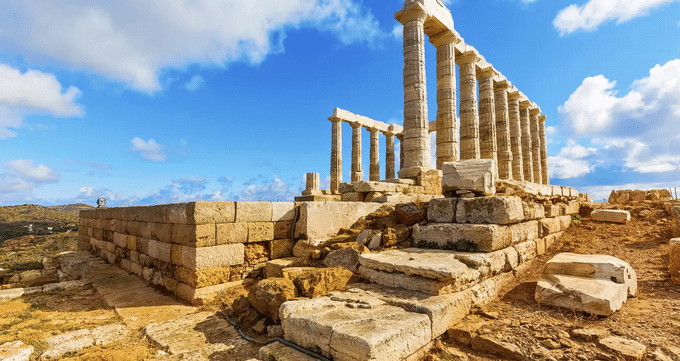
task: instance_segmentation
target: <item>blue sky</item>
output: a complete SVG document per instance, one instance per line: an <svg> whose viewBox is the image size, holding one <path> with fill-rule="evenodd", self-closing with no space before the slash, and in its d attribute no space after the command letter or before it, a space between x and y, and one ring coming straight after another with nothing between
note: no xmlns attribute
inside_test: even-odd
<svg viewBox="0 0 680 361"><path fill-rule="evenodd" d="M403 105L401 25L393 18L404 2L397 0L303 0L89 1L5 0L0 5L0 205L36 203L45 205L78 202L94 205L97 197L107 197L109 205L153 204L198 200L290 200L304 188L304 172L319 172L327 188L330 156L330 116L336 106L384 122L402 124ZM447 0L458 33L544 111L548 119L551 183L572 186L601 200L614 188L680 187L680 1L668 0ZM436 116L435 49L428 43L426 57L430 120ZM347 124L343 129L344 180L349 180L351 132ZM368 173L368 132L364 132L364 174ZM384 167L384 143L381 139L381 163Z"/></svg>

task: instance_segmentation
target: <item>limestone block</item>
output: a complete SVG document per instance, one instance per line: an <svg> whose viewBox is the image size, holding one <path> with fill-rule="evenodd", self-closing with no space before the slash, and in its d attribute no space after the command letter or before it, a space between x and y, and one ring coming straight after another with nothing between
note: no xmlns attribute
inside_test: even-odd
<svg viewBox="0 0 680 361"><path fill-rule="evenodd" d="M296 206L294 202L272 202L272 221L276 222L283 221L293 221L295 217Z"/></svg>
<svg viewBox="0 0 680 361"><path fill-rule="evenodd" d="M478 197L474 198L462 198L457 202L456 215L456 223L491 224L506 224L517 223L524 220L524 212L522 204L522 200L518 197Z"/></svg>
<svg viewBox="0 0 680 361"><path fill-rule="evenodd" d="M543 206L544 208L545 216L551 218L557 217L560 216L560 207L554 204L548 204Z"/></svg>
<svg viewBox="0 0 680 361"><path fill-rule="evenodd" d="M26 361L30 360L30 357L34 350L33 346L27 345L20 341L15 341L9 342L0 345L0 360L15 361Z"/></svg>
<svg viewBox="0 0 680 361"><path fill-rule="evenodd" d="M279 308L284 302L297 297L296 289L292 281L286 278L268 278L257 283L249 292L248 299L251 305L257 310L274 321L278 321L279 317Z"/></svg>
<svg viewBox="0 0 680 361"><path fill-rule="evenodd" d="M448 162L443 164L443 173L442 188L444 193L460 190L468 190L480 194L490 196L496 194L495 185L495 168L496 170L495 160L489 159L482 159L478 160L466 160L458 162Z"/></svg>
<svg viewBox="0 0 680 361"><path fill-rule="evenodd" d="M166 205L166 216L165 223L195 224L226 223L234 222L235 216L235 202L216 202L198 201L196 202L183 203Z"/></svg>
<svg viewBox="0 0 680 361"><path fill-rule="evenodd" d="M236 202L236 213L235 222L272 222L273 208L272 202Z"/></svg>
<svg viewBox="0 0 680 361"><path fill-rule="evenodd" d="M571 224L572 220L571 215L567 215L558 217L560 224L560 231L565 231Z"/></svg>
<svg viewBox="0 0 680 361"><path fill-rule="evenodd" d="M596 221L600 221L618 223L627 223L631 218L630 212L624 210L596 209L591 212L591 218Z"/></svg>
<svg viewBox="0 0 680 361"><path fill-rule="evenodd" d="M326 257L323 262L326 267L342 267L354 273L357 272L360 265L360 256L363 255L361 251L352 247L348 247L336 250L329 253Z"/></svg>
<svg viewBox="0 0 680 361"><path fill-rule="evenodd" d="M46 338L45 341L48 345L47 349L43 353L40 357L41 360L57 359L66 353L79 351L84 348L89 347L94 345L94 340L89 329L83 329L81 330L73 331Z"/></svg>
<svg viewBox="0 0 680 361"><path fill-rule="evenodd" d="M354 192L362 192L367 193L371 192L392 193L396 193L401 191L403 187L399 184L382 182L370 181L363 181L354 183Z"/></svg>
<svg viewBox="0 0 680 361"><path fill-rule="evenodd" d="M532 240L539 238L540 229L539 225L539 221L528 221L520 223L513 224L508 227L510 235L511 242L509 243L512 245L527 241Z"/></svg>
<svg viewBox="0 0 680 361"><path fill-rule="evenodd" d="M216 233L216 228L215 224L208 224L196 225L175 223L177 224L173 224L172 233L172 243L182 244L186 246L195 247L205 247L214 246L216 243L215 237Z"/></svg>
<svg viewBox="0 0 680 361"><path fill-rule="evenodd" d="M173 225L168 223L153 223L152 234L152 238L167 243L172 243L172 235Z"/></svg>
<svg viewBox="0 0 680 361"><path fill-rule="evenodd" d="M490 252L502 249L510 245L511 240L508 226L490 225L464 224L432 224L421 226L416 224L413 228L413 238L416 243L421 241L433 243L443 247L465 240L476 244L477 251Z"/></svg>
<svg viewBox="0 0 680 361"><path fill-rule="evenodd" d="M220 223L216 225L216 240L215 238L216 245L232 244L237 243L246 243L248 240L248 223Z"/></svg>
<svg viewBox="0 0 680 361"><path fill-rule="evenodd" d="M537 244L533 241L527 241L513 246L517 252L519 257L520 264L522 264L537 257Z"/></svg>
<svg viewBox="0 0 680 361"><path fill-rule="evenodd" d="M276 259L266 262L264 270L265 275L267 278L278 277L283 277L283 268L294 267L299 263L299 259L295 257L290 257L288 258Z"/></svg>
<svg viewBox="0 0 680 361"><path fill-rule="evenodd" d="M427 217L429 222L438 223L451 223L455 222L455 215L457 200L457 198L443 198L439 199L434 199L429 202L427 213Z"/></svg>
<svg viewBox="0 0 680 361"><path fill-rule="evenodd" d="M462 291L479 282L480 275L479 271L468 268L468 272L462 272L455 277L443 281L417 276L411 276L406 274L385 272L362 266L358 269L363 279L373 283L380 284L389 287L395 287L413 291L426 293L432 295L442 295Z"/></svg>
<svg viewBox="0 0 680 361"><path fill-rule="evenodd" d="M414 248L384 251L379 253L363 254L359 257L361 265L365 267L385 272L400 273L443 281L446 281L471 271L465 264L457 259L455 253L450 251L430 250Z"/></svg>
<svg viewBox="0 0 680 361"><path fill-rule="evenodd" d="M542 219L546 217L546 213L544 209L543 205L538 204L531 202L522 202L523 209L524 215L524 220L528 221L531 220L537 220Z"/></svg>
<svg viewBox="0 0 680 361"><path fill-rule="evenodd" d="M670 239L669 260L669 270L672 281L677 284L680 284L680 238Z"/></svg>
<svg viewBox="0 0 680 361"><path fill-rule="evenodd" d="M174 265L182 265L182 253L184 246L177 244L172 244L171 247L171 263Z"/></svg>
<svg viewBox="0 0 680 361"><path fill-rule="evenodd" d="M539 221L539 237L545 237L551 234L556 233L562 230L562 224L560 218L556 217L557 218L546 218Z"/></svg>
<svg viewBox="0 0 680 361"><path fill-rule="evenodd" d="M283 276L292 280L292 281L299 293L302 297L315 298L326 295L330 292L344 289L354 273L342 267L321 268L309 267L291 267L283 270Z"/></svg>
<svg viewBox="0 0 680 361"><path fill-rule="evenodd" d="M671 208L672 228L672 237L680 237L680 206L675 206Z"/></svg>
<svg viewBox="0 0 680 361"><path fill-rule="evenodd" d="M192 270L196 270L237 265L240 265L244 263L245 246L242 244L230 244L217 246L196 248L192 247L184 246L182 250L182 265Z"/></svg>
<svg viewBox="0 0 680 361"><path fill-rule="evenodd" d="M292 237L292 233L293 221L291 220L284 221L278 221L273 223L274 231L274 239L284 239Z"/></svg>
<svg viewBox="0 0 680 361"><path fill-rule="evenodd" d="M288 238L289 239L277 239L267 242L269 246L269 253L271 258L275 259L293 256L294 243L292 239Z"/></svg>
<svg viewBox="0 0 680 361"><path fill-rule="evenodd" d="M157 251L157 257L154 257L159 260L167 263L171 263L172 261L172 257L171 257L173 244L169 243L161 242L160 241L156 243Z"/></svg>
<svg viewBox="0 0 680 361"><path fill-rule="evenodd" d="M274 239L274 224L271 222L255 222L251 223L248 223L248 242L256 242L269 241Z"/></svg>
<svg viewBox="0 0 680 361"><path fill-rule="evenodd" d="M382 233L375 233L370 239L366 245L366 247L370 250L374 250L380 247L382 240Z"/></svg>
<svg viewBox="0 0 680 361"><path fill-rule="evenodd" d="M611 256L603 255L585 255L569 253L560 253L547 262L544 274L558 274L609 280L616 283L626 285L629 297L635 297L637 293L637 276L635 271L627 262Z"/></svg>
<svg viewBox="0 0 680 361"><path fill-rule="evenodd" d="M359 192L350 192L346 193L342 193L341 198L342 202L364 202L366 198L367 193Z"/></svg>
<svg viewBox="0 0 680 361"><path fill-rule="evenodd" d="M113 238L113 242L116 246L125 248L127 245L127 235L116 232L115 231Z"/></svg>
<svg viewBox="0 0 680 361"><path fill-rule="evenodd" d="M502 250L505 256L505 265L503 271L505 272L509 272L517 268L519 264L519 254L514 247L507 247Z"/></svg>
<svg viewBox="0 0 680 361"><path fill-rule="evenodd" d="M369 214L375 211L383 205L376 203L350 202L331 202L327 203L317 202L306 202L300 205L300 217L296 225L295 232L296 238L311 239L324 238L331 235L336 235L341 228L349 228L360 218Z"/></svg>
<svg viewBox="0 0 680 361"><path fill-rule="evenodd" d="M628 288L625 284L620 284L607 280L565 275L548 274L544 274L537 284L535 295L536 301L540 304L545 304L589 313L597 315L607 316L620 309L627 298Z"/></svg>
<svg viewBox="0 0 680 361"><path fill-rule="evenodd" d="M538 238L535 240L533 241L536 243L536 247L537 255L539 256L545 254L546 250L546 238Z"/></svg>
<svg viewBox="0 0 680 361"><path fill-rule="evenodd" d="M636 341L617 336L609 336L598 340L598 344L607 351L615 354L619 356L624 360L642 360L647 350L647 347Z"/></svg>
<svg viewBox="0 0 680 361"><path fill-rule="evenodd" d="M305 259L309 259L311 255L314 251L323 249L328 243L328 241L325 237L321 239L304 239L298 240L295 244L293 248L293 252L294 256L300 258Z"/></svg>
<svg viewBox="0 0 680 361"><path fill-rule="evenodd" d="M126 238L126 248L130 250L137 250L137 242L139 239L139 237L130 235L129 234Z"/></svg>
<svg viewBox="0 0 680 361"><path fill-rule="evenodd" d="M580 210L580 202L576 201L569 201L567 204L568 207L567 214L571 215L572 214L579 214Z"/></svg>
<svg viewBox="0 0 680 361"><path fill-rule="evenodd" d="M480 272L480 281L501 273L504 269L506 264L506 256L503 250L496 251L487 253L485 252L453 252L454 257L463 263L467 266Z"/></svg>

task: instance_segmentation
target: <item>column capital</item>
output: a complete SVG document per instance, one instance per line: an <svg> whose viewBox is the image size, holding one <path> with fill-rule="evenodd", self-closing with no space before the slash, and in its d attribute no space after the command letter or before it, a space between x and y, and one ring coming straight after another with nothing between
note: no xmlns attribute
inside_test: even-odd
<svg viewBox="0 0 680 361"><path fill-rule="evenodd" d="M355 129L358 128L363 127L363 125L361 123L357 122L349 122L350 126Z"/></svg>
<svg viewBox="0 0 680 361"><path fill-rule="evenodd" d="M541 114L541 109L538 107L533 107L529 109L531 117L532 116L536 116L540 114Z"/></svg>
<svg viewBox="0 0 680 361"><path fill-rule="evenodd" d="M429 37L429 41L437 48L445 44L451 44L455 45L462 41L462 39L456 31L450 30L446 30L434 35Z"/></svg>
<svg viewBox="0 0 680 361"><path fill-rule="evenodd" d="M520 92L511 88L508 91L508 100L513 101L518 101L522 97Z"/></svg>
<svg viewBox="0 0 680 361"><path fill-rule="evenodd" d="M487 79L495 77L499 73L493 67L489 66L490 67L484 68L476 73L477 78L481 80L483 79Z"/></svg>
<svg viewBox="0 0 680 361"><path fill-rule="evenodd" d="M540 115L539 117L539 121L544 122L547 120L547 116L545 115Z"/></svg>
<svg viewBox="0 0 680 361"><path fill-rule="evenodd" d="M527 99L520 99L519 106L520 104L520 108L525 109L529 109L531 106L531 101L530 101Z"/></svg>
<svg viewBox="0 0 680 361"><path fill-rule="evenodd" d="M509 89L511 86L510 82L507 79L503 78L504 79L499 79L494 81L494 88L496 91L500 91Z"/></svg>
<svg viewBox="0 0 680 361"><path fill-rule="evenodd" d="M414 20L418 20L423 22L428 19L428 15L424 7L419 3L414 3L409 6L395 13L395 19L402 24L406 24L406 23Z"/></svg>
<svg viewBox="0 0 680 361"><path fill-rule="evenodd" d="M335 116L332 116L328 118L329 121L334 122L339 122L343 121L343 119Z"/></svg>
<svg viewBox="0 0 680 361"><path fill-rule="evenodd" d="M457 56L456 57L456 62L459 66L462 64L468 64L477 62L480 58L479 54L475 51L474 50L470 50L463 53Z"/></svg>

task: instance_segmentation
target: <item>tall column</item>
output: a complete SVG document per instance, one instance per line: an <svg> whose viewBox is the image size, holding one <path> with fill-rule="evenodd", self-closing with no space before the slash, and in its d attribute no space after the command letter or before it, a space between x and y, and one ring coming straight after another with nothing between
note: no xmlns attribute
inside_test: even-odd
<svg viewBox="0 0 680 361"><path fill-rule="evenodd" d="M541 163L542 183L547 185L551 183L549 183L548 155L547 148L547 140L546 136L545 123L547 116L542 114L539 118L539 130L541 141L542 148L541 151Z"/></svg>
<svg viewBox="0 0 680 361"><path fill-rule="evenodd" d="M455 71L456 67L455 58L455 45L459 40L451 30L447 30L430 38L430 42L436 47L437 51L437 115L436 122L437 126L436 139L436 143L437 169L442 169L444 162L453 162L458 160L458 156L457 151L458 147L456 123L456 78Z"/></svg>
<svg viewBox="0 0 680 361"><path fill-rule="evenodd" d="M480 155L482 159L491 159L498 160L496 139L497 137L494 90L493 80L497 72L492 68L488 68L479 72L477 75L479 82L479 109L480 143Z"/></svg>
<svg viewBox="0 0 680 361"><path fill-rule="evenodd" d="M404 164L398 173L400 178L415 178L423 170L430 168L430 147L426 84L424 38L424 25L427 15L423 8L417 3L415 5L398 13L398 19L403 25L404 63L404 109L403 140L402 145L404 152Z"/></svg>
<svg viewBox="0 0 680 361"><path fill-rule="evenodd" d="M529 109L532 103L528 100L522 100L520 103L520 122L522 137L522 146L523 166L524 180L528 182L534 182L533 175L532 145L530 130L530 114Z"/></svg>
<svg viewBox="0 0 680 361"><path fill-rule="evenodd" d="M539 124L539 116L541 112L541 108L535 107L530 109L530 127L532 142L533 178L535 183L542 184L541 159L541 148L542 148L540 135Z"/></svg>
<svg viewBox="0 0 680 361"><path fill-rule="evenodd" d="M460 156L461 160L474 159L480 159L479 128L479 121L477 111L477 94L476 67L475 63L480 59L475 51L469 51L457 57L456 61L460 68L460 133Z"/></svg>
<svg viewBox="0 0 680 361"><path fill-rule="evenodd" d="M353 129L352 136L352 162L351 177L351 181L354 182L362 181L363 176L362 165L362 143L361 138L362 126L358 123L350 123Z"/></svg>
<svg viewBox="0 0 680 361"><path fill-rule="evenodd" d="M509 86L507 80L495 81L495 108L496 136L498 163L499 179L513 179L512 164L512 155L510 139L510 130L508 106L508 95L507 90Z"/></svg>
<svg viewBox="0 0 680 361"><path fill-rule="evenodd" d="M339 194L339 185L342 181L342 139L341 124L342 122L340 118L332 117L328 119L332 122L332 139L331 150L330 189L333 194Z"/></svg>
<svg viewBox="0 0 680 361"><path fill-rule="evenodd" d="M524 181L522 148L522 136L520 122L520 109L519 104L520 94L517 90L508 92L508 102L509 116L510 132L511 150L513 158L512 167L512 175L514 180Z"/></svg>
<svg viewBox="0 0 680 361"><path fill-rule="evenodd" d="M399 166L400 170L403 169L404 165L404 156L403 137L403 133L402 135L397 137L398 141L399 139L400 151L400 159Z"/></svg>
<svg viewBox="0 0 680 361"><path fill-rule="evenodd" d="M369 129L370 133L370 156L369 179L371 181L380 181L380 174L379 151L379 133L378 129L373 128Z"/></svg>
<svg viewBox="0 0 680 361"><path fill-rule="evenodd" d="M395 144L394 139L395 137L393 133L387 132L389 133L385 133L386 141L386 162L385 179L395 179Z"/></svg>

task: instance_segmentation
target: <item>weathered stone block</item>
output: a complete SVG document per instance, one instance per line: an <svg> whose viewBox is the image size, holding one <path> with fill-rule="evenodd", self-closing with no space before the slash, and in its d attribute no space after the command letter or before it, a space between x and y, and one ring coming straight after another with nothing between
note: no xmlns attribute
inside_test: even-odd
<svg viewBox="0 0 680 361"><path fill-rule="evenodd" d="M548 204L543 206L544 208L545 216L551 218L557 217L560 216L560 209L557 205L553 204Z"/></svg>
<svg viewBox="0 0 680 361"><path fill-rule="evenodd" d="M296 210L296 206L295 202L272 202L272 222L287 221L293 221L295 217Z"/></svg>
<svg viewBox="0 0 680 361"><path fill-rule="evenodd" d="M276 259L293 256L293 250L294 244L293 240L289 238L290 239L276 239L269 242L268 241L269 247L270 256L272 259Z"/></svg>
<svg viewBox="0 0 680 361"><path fill-rule="evenodd" d="M237 243L246 243L248 240L248 223L221 223L216 225L216 245L232 244Z"/></svg>
<svg viewBox="0 0 680 361"><path fill-rule="evenodd" d="M287 258L275 259L267 262L264 269L265 277L269 278L278 277L283 277L283 268L294 267L299 263L299 259L295 257L289 257Z"/></svg>
<svg viewBox="0 0 680 361"><path fill-rule="evenodd" d="M295 234L297 239L303 238L308 239L323 238L330 235L334 235L342 228L349 228L360 218L375 211L383 205L376 203L348 202L331 202L327 203L317 202L305 202L300 205L300 217L296 225Z"/></svg>
<svg viewBox="0 0 680 361"><path fill-rule="evenodd" d="M591 218L596 221L600 221L618 223L627 223L631 218L630 212L623 210L614 210L596 209L591 212Z"/></svg>
<svg viewBox="0 0 680 361"><path fill-rule="evenodd" d="M182 265L182 260L183 258L182 253L184 246L179 244L172 244L171 249L171 263L174 265Z"/></svg>
<svg viewBox="0 0 680 361"><path fill-rule="evenodd" d="M513 246L517 252L519 257L520 264L524 263L528 261L537 257L537 244L533 241L527 241Z"/></svg>
<svg viewBox="0 0 680 361"><path fill-rule="evenodd" d="M495 161L490 159L482 159L478 160L466 160L458 162L449 162L443 164L443 175L442 188L444 193L460 190L468 190L480 194L490 196L496 194L495 185L495 170L496 168Z"/></svg>
<svg viewBox="0 0 680 361"><path fill-rule="evenodd" d="M475 244L478 251L489 252L499 250L508 246L511 242L510 233L507 226L470 224L432 224L421 226L416 224L413 228L413 238L416 243L421 241L433 243L443 247L449 245L462 241L468 241Z"/></svg>
<svg viewBox="0 0 680 361"><path fill-rule="evenodd" d="M680 238L670 239L669 260L669 271L671 276L671 280L676 284L680 284Z"/></svg>
<svg viewBox="0 0 680 361"><path fill-rule="evenodd" d="M385 272L362 266L360 266L359 271L363 279L373 283L380 284L389 287L393 287L435 295L442 295L462 291L479 282L480 275L478 271L468 268L468 272L462 272L455 277L443 281L400 273L395 273Z"/></svg>
<svg viewBox="0 0 680 361"><path fill-rule="evenodd" d="M160 241L156 243L157 251L157 259L164 262L171 263L172 261L171 254L171 250L173 245L170 243L160 242Z"/></svg>
<svg viewBox="0 0 680 361"><path fill-rule="evenodd" d="M237 265L240 265L244 263L245 248L243 244L231 244L208 247L203 247L197 248L184 246L182 250L182 265L192 270L196 270Z"/></svg>
<svg viewBox="0 0 680 361"><path fill-rule="evenodd" d="M519 264L519 254L514 247L507 247L502 250L505 256L505 265L503 271L505 272L509 272L517 268Z"/></svg>
<svg viewBox="0 0 680 361"><path fill-rule="evenodd" d="M624 284L619 284L609 280L588 278L575 276L550 274L546 274L538 281L536 289L535 298L538 303L551 305L589 313L598 315L607 316L620 309L627 298L627 286Z"/></svg>
<svg viewBox="0 0 680 361"><path fill-rule="evenodd" d="M172 235L173 225L168 223L153 223L152 234L152 238L153 238L162 242L169 243L173 243L172 239Z"/></svg>
<svg viewBox="0 0 680 361"><path fill-rule="evenodd" d="M139 238L140 237L129 235L126 238L126 248L132 250L137 250L138 248L137 242Z"/></svg>
<svg viewBox="0 0 680 361"><path fill-rule="evenodd" d="M438 223L451 223L455 222L455 215L457 199L455 198L444 198L440 199L434 199L429 202L427 213L427 217L429 222Z"/></svg>
<svg viewBox="0 0 680 361"><path fill-rule="evenodd" d="M292 233L293 221L291 220L287 220L283 221L278 221L273 223L274 231L274 239L284 239L292 237Z"/></svg>
<svg viewBox="0 0 680 361"><path fill-rule="evenodd" d="M116 232L115 231L113 238L113 243L118 246L121 247L125 248L127 245L127 235Z"/></svg>
<svg viewBox="0 0 680 361"><path fill-rule="evenodd" d="M508 224L520 222L524 220L524 213L521 199L518 197L477 197L475 198L462 198L457 202L456 215L456 220L458 223L489 224Z"/></svg>
<svg viewBox="0 0 680 361"><path fill-rule="evenodd" d="M558 217L554 218L546 218L539 221L539 237L545 237L551 234L556 233L562 230L562 224L560 219Z"/></svg>
<svg viewBox="0 0 680 361"><path fill-rule="evenodd" d="M537 255L540 255L538 256L545 254L546 250L546 238L538 238L535 240L536 246Z"/></svg>
<svg viewBox="0 0 680 361"><path fill-rule="evenodd" d="M252 223L248 223L248 242L255 242L270 241L274 239L274 224L271 222L256 222Z"/></svg>
<svg viewBox="0 0 680 361"><path fill-rule="evenodd" d="M539 238L539 221L529 221L520 223L513 224L508 227L510 235L511 243L512 245L527 241L532 240Z"/></svg>
<svg viewBox="0 0 680 361"><path fill-rule="evenodd" d="M546 216L544 208L542 205L531 202L527 203L528 202L523 202L524 219L527 221L532 220L537 220L545 218Z"/></svg>
<svg viewBox="0 0 680 361"><path fill-rule="evenodd" d="M181 224L177 223L173 224L172 233L172 243L177 243L192 247L205 247L214 246L216 243L215 236L216 232L216 228L215 224L194 225L188 224Z"/></svg>
<svg viewBox="0 0 680 361"><path fill-rule="evenodd" d="M368 193L358 192L349 192L347 193L342 193L341 198L342 202L364 202Z"/></svg>
<svg viewBox="0 0 680 361"><path fill-rule="evenodd" d="M604 255L585 255L569 253L560 253L547 262L544 274L558 274L582 277L604 279L617 283L626 285L628 290L628 295L632 297L637 296L637 277L636 273L628 263L615 257Z"/></svg>
<svg viewBox="0 0 680 361"><path fill-rule="evenodd" d="M670 213L671 213L672 225L672 236L675 237L680 237L680 206L674 206L673 208L672 206Z"/></svg>
<svg viewBox="0 0 680 361"><path fill-rule="evenodd" d="M235 222L272 222L273 208L272 202L236 202L236 218Z"/></svg>
<svg viewBox="0 0 680 361"><path fill-rule="evenodd" d="M165 205L165 210L166 216L165 223L197 224L222 223L229 223L234 222L235 214L235 202L213 202L199 201L194 202Z"/></svg>
<svg viewBox="0 0 680 361"><path fill-rule="evenodd" d="M385 272L393 272L403 273L407 275L417 276L444 281L459 277L459 275L472 271L462 262L458 260L453 252L449 251L429 250L413 248L398 250L389 250L378 253L364 254L360 255L359 259L362 266Z"/></svg>

